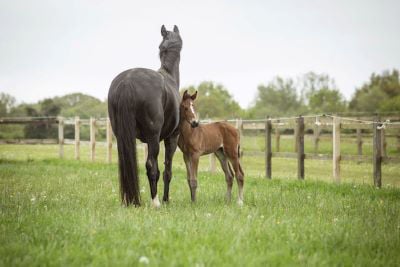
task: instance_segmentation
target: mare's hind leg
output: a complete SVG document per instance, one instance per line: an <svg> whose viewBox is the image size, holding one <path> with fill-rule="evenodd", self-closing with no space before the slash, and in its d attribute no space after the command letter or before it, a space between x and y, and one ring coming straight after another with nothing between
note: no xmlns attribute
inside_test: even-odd
<svg viewBox="0 0 400 267"><path fill-rule="evenodd" d="M165 145L165 160L164 164L165 166L163 176L164 186L164 190L163 201L167 202L169 199L169 186L172 176L172 163L173 157L177 147L177 144L178 136L174 136L169 138L164 141Z"/></svg>
<svg viewBox="0 0 400 267"><path fill-rule="evenodd" d="M159 152L159 140L158 136L149 139L147 145L148 143L148 155L146 163L146 167L148 179L149 181L152 201L152 205L155 207L159 207L160 203L157 194L157 185L159 178L160 174L157 160Z"/></svg>
<svg viewBox="0 0 400 267"><path fill-rule="evenodd" d="M233 183L233 174L230 168L229 167L229 163L227 158L222 148L219 148L215 153L216 156L220 162L222 168L225 175L225 177L227 185L227 193L226 195L227 201L231 201L231 195Z"/></svg>

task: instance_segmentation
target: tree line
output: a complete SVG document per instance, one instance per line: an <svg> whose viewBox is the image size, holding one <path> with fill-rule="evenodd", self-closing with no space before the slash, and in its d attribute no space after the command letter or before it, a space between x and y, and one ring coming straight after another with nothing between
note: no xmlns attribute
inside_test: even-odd
<svg viewBox="0 0 400 267"><path fill-rule="evenodd" d="M361 87L357 88L351 99L347 102L333 79L325 74L319 74L312 72L307 73L296 79L277 76L266 84L260 84L257 88L257 92L253 101L248 108L243 109L223 85L209 81L203 82L196 86L189 86L181 89L182 94L185 89L191 92L198 91L198 99L196 103L196 108L202 119L225 119L232 118L255 119L264 118L268 116L273 117L328 113L381 113L400 112L400 79L398 70L394 69L379 74L373 73L368 80ZM100 117L107 117L107 103L94 97L79 93L69 94L64 96L45 99L33 104L16 104L16 99L8 94L0 93L0 117L21 116L33 116L37 117L56 116L72 117L77 115L86 120L89 116ZM32 125L24 128L19 134L29 138L43 138L43 135L56 136L56 130L48 125ZM65 136L69 137L68 129Z"/></svg>

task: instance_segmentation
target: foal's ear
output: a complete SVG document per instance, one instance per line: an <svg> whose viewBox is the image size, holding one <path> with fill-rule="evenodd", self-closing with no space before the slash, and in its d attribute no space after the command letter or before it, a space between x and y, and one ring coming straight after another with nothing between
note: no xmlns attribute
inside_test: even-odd
<svg viewBox="0 0 400 267"><path fill-rule="evenodd" d="M175 24L173 30L173 31L178 34L179 34L179 30L177 26Z"/></svg>
<svg viewBox="0 0 400 267"><path fill-rule="evenodd" d="M192 100L195 100L197 96L197 92L199 91L196 91L191 97Z"/></svg>
<svg viewBox="0 0 400 267"><path fill-rule="evenodd" d="M183 94L182 100L183 99L184 100L190 97L189 93L188 95L188 90L185 90Z"/></svg>
<svg viewBox="0 0 400 267"><path fill-rule="evenodd" d="M161 35L164 37L166 37L167 33L167 31L164 25L162 25L161 30Z"/></svg>

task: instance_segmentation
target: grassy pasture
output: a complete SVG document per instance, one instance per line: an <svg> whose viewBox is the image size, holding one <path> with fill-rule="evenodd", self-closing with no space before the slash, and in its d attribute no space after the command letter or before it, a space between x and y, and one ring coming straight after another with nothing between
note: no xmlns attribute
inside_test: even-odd
<svg viewBox="0 0 400 267"><path fill-rule="evenodd" d="M376 266L398 266L400 262L400 195L399 183L400 167L395 164L383 165L383 189L372 188L372 166L368 163L358 164L350 162L342 162L343 183L339 185L331 183L331 161L306 160L306 181L296 181L296 160L273 158L273 180L267 180L262 177L264 173L263 157L243 157L245 172L245 205L239 208L235 202L226 203L224 199L226 186L223 175L219 172L213 175L207 172L209 160L206 156L201 161L199 177L198 202L191 205L181 153L177 153L174 163L174 176L171 186L171 203L156 210L149 207L149 187L141 167L141 182L143 206L139 208L123 208L119 203L116 157L115 152L112 165L105 164L105 148L99 146L95 164L90 162L88 148L82 145L81 161L73 160L73 146L65 146L65 160L57 159L58 147L51 145L0 145L0 217L1 223L0 266L83 265L118 266L230 266L300 265L305 266L337 265ZM244 138L243 145L260 142L259 149L263 147L262 140ZM139 149L139 164L143 167L143 154ZM290 143L280 142L290 150ZM237 196L237 188L235 184L233 197ZM162 192L162 181L158 188Z"/></svg>

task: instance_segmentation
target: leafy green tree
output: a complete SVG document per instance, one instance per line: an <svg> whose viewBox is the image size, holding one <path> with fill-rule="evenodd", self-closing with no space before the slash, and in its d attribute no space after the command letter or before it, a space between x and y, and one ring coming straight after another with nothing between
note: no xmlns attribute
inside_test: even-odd
<svg viewBox="0 0 400 267"><path fill-rule="evenodd" d="M346 109L346 102L343 96L340 91L336 89L323 88L311 94L308 98L309 108L312 113L333 113L344 112Z"/></svg>
<svg viewBox="0 0 400 267"><path fill-rule="evenodd" d="M276 77L270 82L269 82L267 86L263 85L259 85L257 89L257 94L255 100L255 104L250 108L249 113L249 118L264 118L267 116L271 116L275 117L285 115L298 115L304 111L304 107L302 103L301 99L298 95L295 85L292 79L284 79L280 77Z"/></svg>
<svg viewBox="0 0 400 267"><path fill-rule="evenodd" d="M33 124L29 124L25 126L24 131L26 138L41 138L39 139L48 138L57 138L57 126L46 122L41 123ZM39 102L39 111L32 106L26 106L26 113L28 116L39 117L54 117L59 115L61 108L53 99L45 99Z"/></svg>
<svg viewBox="0 0 400 267"><path fill-rule="evenodd" d="M309 72L304 75L299 81L299 85L301 88L301 97L304 104L307 105L309 113L330 113L345 112L347 105L344 97L337 88L335 81L325 74L318 74L313 72Z"/></svg>
<svg viewBox="0 0 400 267"><path fill-rule="evenodd" d="M60 97L53 98L55 102L61 107L60 115L66 117L72 117L79 116L84 119L91 117L107 117L108 115L107 109L107 105L106 101L102 101L94 97L80 93L74 93L70 94Z"/></svg>
<svg viewBox="0 0 400 267"><path fill-rule="evenodd" d="M399 111L400 107L396 105L398 102L397 98L400 94L400 79L398 70L392 70L391 72L387 71L383 72L381 75L373 73L370 78L370 80L361 87L357 89L349 104L349 108L354 111L370 112L372 113L386 111Z"/></svg>
<svg viewBox="0 0 400 267"><path fill-rule="evenodd" d="M12 109L15 105L16 100L15 99L14 97L9 94L1 92L0 95L0 117L4 117L9 115Z"/></svg>
<svg viewBox="0 0 400 267"><path fill-rule="evenodd" d="M202 82L198 87L191 86L181 89L181 96L186 89L191 93L194 93L197 89L198 93L196 102L196 110L200 115L201 119L212 118L226 119L233 118L237 118L243 116L243 111L240 106L233 98L231 94L220 84L216 84L212 82Z"/></svg>

